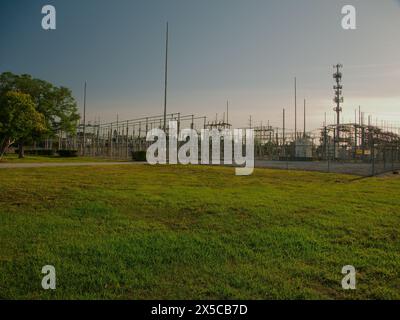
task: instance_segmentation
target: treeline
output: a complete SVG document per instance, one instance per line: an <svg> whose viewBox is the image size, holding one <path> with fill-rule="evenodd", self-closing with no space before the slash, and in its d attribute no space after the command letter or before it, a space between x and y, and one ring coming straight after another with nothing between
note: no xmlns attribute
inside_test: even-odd
<svg viewBox="0 0 400 320"><path fill-rule="evenodd" d="M76 129L76 124L79 119L76 101L73 97L70 89L63 87L58 87L46 81L34 78L28 74L18 75L8 72L0 74L0 160L8 148L13 145L18 145L19 153L19 157L24 157L24 146L44 139L53 137L59 132L75 133Z"/></svg>

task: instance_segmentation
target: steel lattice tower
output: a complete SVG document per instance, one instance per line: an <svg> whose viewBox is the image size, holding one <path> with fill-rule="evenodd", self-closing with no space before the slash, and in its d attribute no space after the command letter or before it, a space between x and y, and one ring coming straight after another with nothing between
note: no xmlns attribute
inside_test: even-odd
<svg viewBox="0 0 400 320"><path fill-rule="evenodd" d="M342 75L341 68L343 68L342 64L338 64L334 66L335 72L332 77L336 80L336 83L333 88L334 88L335 97L334 97L333 101L334 101L336 105L333 110L336 112L337 116L337 120L336 127L337 125L336 134L336 139L339 144L340 138L340 113L342 112L342 108L341 105L344 101L344 99L342 95L342 91L343 87L341 83L342 81Z"/></svg>

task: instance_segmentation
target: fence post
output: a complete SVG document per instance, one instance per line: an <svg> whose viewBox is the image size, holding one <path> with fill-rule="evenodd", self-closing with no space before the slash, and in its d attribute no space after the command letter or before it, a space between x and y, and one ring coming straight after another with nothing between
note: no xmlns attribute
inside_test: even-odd
<svg viewBox="0 0 400 320"><path fill-rule="evenodd" d="M328 173L330 173L330 151L328 151L328 157L327 155L328 159L327 157L328 163Z"/></svg>
<svg viewBox="0 0 400 320"><path fill-rule="evenodd" d="M391 151L391 155L392 167L392 171L394 171L394 146L392 145Z"/></svg>

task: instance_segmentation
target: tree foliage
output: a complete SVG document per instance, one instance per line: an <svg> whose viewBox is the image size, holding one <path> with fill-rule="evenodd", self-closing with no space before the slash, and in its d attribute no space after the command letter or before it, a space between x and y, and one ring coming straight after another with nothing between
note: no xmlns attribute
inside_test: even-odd
<svg viewBox="0 0 400 320"><path fill-rule="evenodd" d="M55 133L59 130L70 132L74 132L76 129L76 123L79 118L77 111L77 106L75 100L72 96L72 92L67 87L57 87L46 81L32 78L29 74L17 75L7 72L0 75L0 96L2 92L11 91L18 91L27 94L31 96L38 112L42 113L45 117L49 130Z"/></svg>
<svg viewBox="0 0 400 320"><path fill-rule="evenodd" d="M15 142L22 144L32 139L32 136L38 136L46 132L47 130L44 116L36 110L35 105L32 99L28 94L12 91L8 91L5 95L0 98L0 156L2 156L6 148Z"/></svg>
<svg viewBox="0 0 400 320"><path fill-rule="evenodd" d="M44 80L36 79L26 74L18 75L8 72L0 74L0 109L7 113L6 109L10 107L5 105L6 102L16 102L15 97L11 98L7 97L10 92L17 93L21 93L29 96L36 112L42 115L42 119L44 123L45 130L33 130L28 137L24 138L27 143L29 139L36 141L48 137L54 136L61 131L73 134L76 130L76 125L79 118L77 111L77 105L71 91L65 87L58 87ZM0 117L0 125L8 126L6 118ZM25 95L23 99L25 103L27 98ZM15 129L22 129L18 125ZM0 139L5 139L5 136L3 135ZM22 99L22 96L18 98Z"/></svg>

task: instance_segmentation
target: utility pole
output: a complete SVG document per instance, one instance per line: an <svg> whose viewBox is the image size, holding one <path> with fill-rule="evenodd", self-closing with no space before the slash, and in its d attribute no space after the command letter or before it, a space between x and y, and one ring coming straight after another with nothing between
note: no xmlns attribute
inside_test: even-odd
<svg viewBox="0 0 400 320"><path fill-rule="evenodd" d="M126 124L126 158L129 159L129 122L127 119Z"/></svg>
<svg viewBox="0 0 400 320"><path fill-rule="evenodd" d="M119 147L119 143L118 145L119 141L119 115L117 112L116 118L117 116L116 129L116 134L117 132L116 139L116 143L118 149Z"/></svg>
<svg viewBox="0 0 400 320"><path fill-rule="evenodd" d="M303 136L305 139L306 135L306 99L304 99L304 134Z"/></svg>
<svg viewBox="0 0 400 320"><path fill-rule="evenodd" d="M229 100L227 100L226 113L226 121L228 125L229 123Z"/></svg>
<svg viewBox="0 0 400 320"><path fill-rule="evenodd" d="M167 107L167 91L168 71L168 44L169 36L168 23L167 21L166 28L166 38L165 65L165 73L164 92L164 120L163 129L165 133L166 131L166 127Z"/></svg>
<svg viewBox="0 0 400 320"><path fill-rule="evenodd" d="M286 139L285 135L286 123L286 119L285 108L283 108L283 155L285 159L286 157L286 169L288 170L289 168L288 157L286 153Z"/></svg>
<svg viewBox="0 0 400 320"><path fill-rule="evenodd" d="M297 79L295 76L294 90L295 88L295 141L297 138Z"/></svg>
<svg viewBox="0 0 400 320"><path fill-rule="evenodd" d="M87 83L85 80L84 87L84 103L83 126L83 156L85 156L86 150L86 95L87 87Z"/></svg>
<svg viewBox="0 0 400 320"><path fill-rule="evenodd" d="M283 110L283 144L285 147L285 107Z"/></svg>

